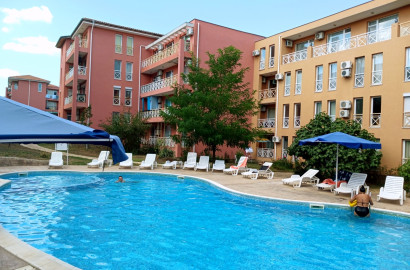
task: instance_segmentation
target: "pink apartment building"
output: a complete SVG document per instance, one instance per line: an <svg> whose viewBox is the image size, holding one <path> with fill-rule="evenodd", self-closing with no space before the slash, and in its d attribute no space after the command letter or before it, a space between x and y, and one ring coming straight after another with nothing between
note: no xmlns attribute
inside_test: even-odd
<svg viewBox="0 0 410 270"><path fill-rule="evenodd" d="M50 85L50 81L40 78L29 75L24 75L22 76L16 76L8 78L8 86L6 89L6 97L16 101L51 113L57 115L58 111L59 93L59 87L51 84Z"/></svg>
<svg viewBox="0 0 410 270"><path fill-rule="evenodd" d="M181 73L188 72L187 65L191 59L191 52L202 60L202 66L207 59L207 52L216 53L218 49L232 45L244 52L241 62L246 67L250 67L250 71L245 75L245 81L252 85L253 71L253 60L250 52L254 49L254 43L263 37L195 19L189 22L184 23L165 35L157 34L89 19L82 19L71 35L61 37L57 43L57 47L61 49L61 60L60 85L63 101L59 109L60 116L74 121L78 121L81 110L91 105L93 116L91 125L95 128L108 117L123 112L140 112L151 126L150 130L143 140L143 144L152 145L156 143L161 139L165 145L174 151L176 156L181 156L181 146L174 143L170 136L176 132L176 128L165 124L163 120L159 115L161 110L165 110L167 106L172 106L166 97L173 94L172 85L175 83L182 84ZM199 145L196 150L199 154L203 147ZM235 151L231 150L228 154L233 155ZM227 150L223 149L222 154Z"/></svg>

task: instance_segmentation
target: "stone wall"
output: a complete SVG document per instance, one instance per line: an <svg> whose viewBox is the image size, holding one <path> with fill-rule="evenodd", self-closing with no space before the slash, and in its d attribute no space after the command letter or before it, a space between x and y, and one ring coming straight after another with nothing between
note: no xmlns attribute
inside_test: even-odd
<svg viewBox="0 0 410 270"><path fill-rule="evenodd" d="M13 157L0 157L0 167L11 166L41 166L48 165L49 160L38 160L21 158Z"/></svg>

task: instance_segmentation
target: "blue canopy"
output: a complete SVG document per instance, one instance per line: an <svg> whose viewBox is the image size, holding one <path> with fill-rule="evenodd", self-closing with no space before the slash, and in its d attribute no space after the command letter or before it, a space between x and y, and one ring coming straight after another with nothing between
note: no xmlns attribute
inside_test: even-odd
<svg viewBox="0 0 410 270"><path fill-rule="evenodd" d="M365 149L381 149L381 144L350 135L346 134L342 132L335 132L327 134L307 139L301 140L299 142L300 145L316 145L320 143L326 143L342 145L346 147L356 149L360 148Z"/></svg>
<svg viewBox="0 0 410 270"><path fill-rule="evenodd" d="M112 151L113 162L117 163L128 159L123 146L120 140L117 136L111 135L104 131L91 128L59 117L49 113L17 102L0 96L0 143L63 143L92 144L103 145L111 147Z"/></svg>

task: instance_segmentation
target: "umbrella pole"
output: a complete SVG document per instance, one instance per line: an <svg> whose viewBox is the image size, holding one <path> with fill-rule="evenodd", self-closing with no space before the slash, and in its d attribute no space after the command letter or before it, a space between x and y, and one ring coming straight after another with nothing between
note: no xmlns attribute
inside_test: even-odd
<svg viewBox="0 0 410 270"><path fill-rule="evenodd" d="M335 178L336 182L336 189L338 186L337 187L338 181L338 156L339 144L335 144L337 145L337 149L336 164L336 172L335 176L336 174L336 180Z"/></svg>

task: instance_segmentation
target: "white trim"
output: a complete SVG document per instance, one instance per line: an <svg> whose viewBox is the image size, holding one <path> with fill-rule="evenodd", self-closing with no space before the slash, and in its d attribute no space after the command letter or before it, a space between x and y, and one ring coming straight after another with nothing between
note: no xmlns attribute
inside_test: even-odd
<svg viewBox="0 0 410 270"><path fill-rule="evenodd" d="M194 25L190 23L187 22L183 24L174 29L168 33L164 35L160 38L151 43L144 48L147 49L153 49L153 47L159 44L165 40L169 38L173 38L174 34L176 34L176 32L178 32L188 27L193 27Z"/></svg>
<svg viewBox="0 0 410 270"><path fill-rule="evenodd" d="M125 87L125 90L132 90L134 88L130 87Z"/></svg>
<svg viewBox="0 0 410 270"><path fill-rule="evenodd" d="M117 86L115 85L112 87L116 88L120 88L121 90L121 86Z"/></svg>
<svg viewBox="0 0 410 270"><path fill-rule="evenodd" d="M403 97L410 97L410 93L403 93Z"/></svg>

